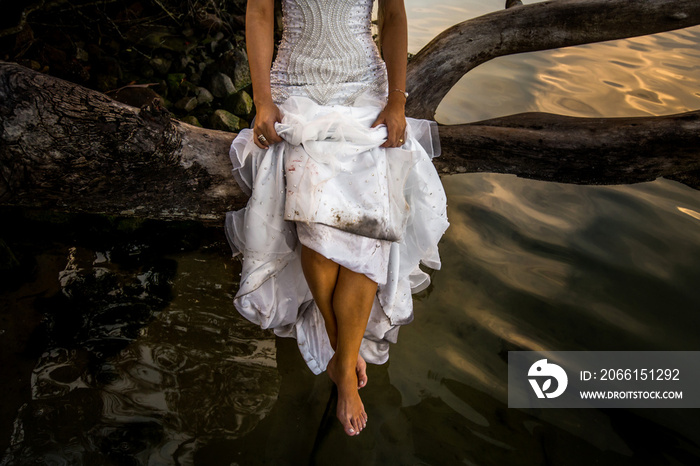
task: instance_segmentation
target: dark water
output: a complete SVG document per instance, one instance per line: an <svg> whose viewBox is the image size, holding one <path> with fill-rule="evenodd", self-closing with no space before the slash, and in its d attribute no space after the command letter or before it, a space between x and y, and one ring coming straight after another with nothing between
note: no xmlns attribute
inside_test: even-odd
<svg viewBox="0 0 700 466"><path fill-rule="evenodd" d="M700 196L697 191L666 180L630 186L596 187L537 182L504 175L475 174L444 178L452 224L441 244L443 269L433 274L433 286L416 299L416 321L403 329L387 365L370 367L370 384L361 391L369 416L368 428L357 438L346 438L334 416L332 386L324 375L312 376L299 356L294 341L276 339L238 317L230 303L239 269L229 256L220 230L184 225L74 217L54 226L7 212L0 235L25 265L3 281L1 330L3 379L1 428L5 464L148 464L152 465L345 464L574 464L700 464L700 421L695 410L519 410L506 408L508 350L698 350L700 322Z"/></svg>

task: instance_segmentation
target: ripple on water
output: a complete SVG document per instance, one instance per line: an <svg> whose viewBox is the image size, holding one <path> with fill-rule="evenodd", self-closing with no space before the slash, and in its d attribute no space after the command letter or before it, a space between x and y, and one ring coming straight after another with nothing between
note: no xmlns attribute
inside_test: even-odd
<svg viewBox="0 0 700 466"><path fill-rule="evenodd" d="M17 428L6 464L24 464L61 459L73 464L106 464L107 460L121 464L183 464L195 439L215 435L219 438L236 439L252 431L271 409L277 398L279 375L276 369L274 337L241 318L219 284L224 276L231 280L236 275L227 269L221 256L200 251L179 254L176 259L150 261L130 254L131 266L112 262L120 253L98 254L83 248L71 248L66 267L60 274L61 291L46 302L49 348L40 356L32 375L32 400L21 409L15 422Z"/></svg>
<svg viewBox="0 0 700 466"><path fill-rule="evenodd" d="M680 113L700 108L700 94L696 91L700 83L700 26L684 30L622 40L497 58L477 67L462 78L448 94L438 108L436 117L441 123L454 124L482 120L520 112L539 111L585 117L618 117L658 115ZM498 88L492 85L493 79L499 79Z"/></svg>

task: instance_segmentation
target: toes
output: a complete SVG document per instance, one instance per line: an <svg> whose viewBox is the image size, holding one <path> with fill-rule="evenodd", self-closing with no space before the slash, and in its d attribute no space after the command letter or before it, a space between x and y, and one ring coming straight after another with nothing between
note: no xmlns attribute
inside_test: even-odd
<svg viewBox="0 0 700 466"><path fill-rule="evenodd" d="M356 368L356 372L358 381L358 389L363 387L367 384L368 378L366 372L366 362L360 356L358 359L358 363Z"/></svg>
<svg viewBox="0 0 700 466"><path fill-rule="evenodd" d="M360 418L354 417L352 421L352 423L356 433L355 435L358 435L362 429L362 424L359 419Z"/></svg>
<svg viewBox="0 0 700 466"><path fill-rule="evenodd" d="M353 436L359 434L359 430L354 427L350 420L347 420L343 425L345 431L347 435Z"/></svg>
<svg viewBox="0 0 700 466"><path fill-rule="evenodd" d="M358 375L358 389L362 388L363 387L367 384L367 377L365 374L361 373L359 374Z"/></svg>

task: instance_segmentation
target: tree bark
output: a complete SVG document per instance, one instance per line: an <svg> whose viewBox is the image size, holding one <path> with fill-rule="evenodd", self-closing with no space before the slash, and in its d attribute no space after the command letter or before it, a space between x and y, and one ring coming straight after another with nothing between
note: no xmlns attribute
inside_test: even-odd
<svg viewBox="0 0 700 466"><path fill-rule="evenodd" d="M407 90L410 94L406 106L406 113L417 118L433 119L438 105L453 86L470 70L482 63L500 56L645 35L693 26L700 23L700 0L558 0L505 9L457 24L441 33L413 57L408 66L407 75Z"/></svg>
<svg viewBox="0 0 700 466"><path fill-rule="evenodd" d="M199 128L174 120L157 108L137 109L112 100L102 94L53 77L32 71L19 65L0 62L0 203L47 208L170 219L219 220L224 212L245 202L245 198L232 177L228 149L235 134Z"/></svg>

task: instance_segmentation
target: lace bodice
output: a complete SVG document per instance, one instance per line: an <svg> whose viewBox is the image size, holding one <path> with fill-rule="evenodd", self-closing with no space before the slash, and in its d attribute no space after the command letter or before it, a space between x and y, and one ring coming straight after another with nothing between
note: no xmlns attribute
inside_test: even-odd
<svg viewBox="0 0 700 466"><path fill-rule="evenodd" d="M387 91L386 67L372 38L371 19L373 0L283 0L283 35L276 59L271 69L271 85L273 99L278 105L292 95L308 97L321 105L352 105L359 95L367 92L378 98L385 98Z"/></svg>

